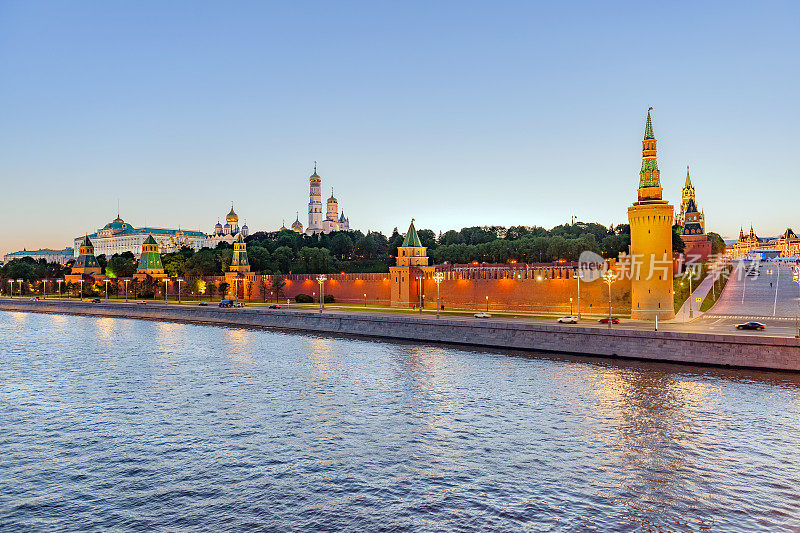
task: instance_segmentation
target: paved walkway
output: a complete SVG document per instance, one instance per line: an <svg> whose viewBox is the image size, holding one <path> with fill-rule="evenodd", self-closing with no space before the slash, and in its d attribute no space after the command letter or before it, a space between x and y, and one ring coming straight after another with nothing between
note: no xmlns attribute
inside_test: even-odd
<svg viewBox="0 0 800 533"><path fill-rule="evenodd" d="M708 274L697 287L695 287L693 292L685 302L678 312L673 320L676 322L686 322L690 320L690 305L692 312L692 319L703 315L705 313L699 310L703 301L710 291L714 282L718 279L722 271L721 264L717 266L713 265L709 266L709 270ZM697 301L698 297L700 301Z"/></svg>

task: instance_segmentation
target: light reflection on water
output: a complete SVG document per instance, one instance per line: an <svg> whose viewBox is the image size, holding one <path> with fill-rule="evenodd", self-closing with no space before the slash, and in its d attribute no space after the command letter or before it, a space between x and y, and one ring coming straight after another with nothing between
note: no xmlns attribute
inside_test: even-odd
<svg viewBox="0 0 800 533"><path fill-rule="evenodd" d="M800 445L800 379L792 375L480 351L415 344L397 344L241 329L113 319L0 313L0 514L0 529L44 530L263 529L438 530L456 529L519 530L694 531L706 528L723 531L800 529Z"/></svg>

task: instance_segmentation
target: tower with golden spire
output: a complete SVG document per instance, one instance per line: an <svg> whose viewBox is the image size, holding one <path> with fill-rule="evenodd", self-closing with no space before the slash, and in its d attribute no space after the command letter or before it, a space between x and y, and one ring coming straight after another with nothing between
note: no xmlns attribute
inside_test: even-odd
<svg viewBox="0 0 800 533"><path fill-rule="evenodd" d="M671 319L675 316L674 307L672 253L672 232L674 209L667 201L662 199L662 190L657 162L657 143L653 131L650 109L647 114L644 138L642 142L642 161L637 200L628 210L631 238L630 252L632 285L631 296L632 301L631 318L636 319Z"/></svg>

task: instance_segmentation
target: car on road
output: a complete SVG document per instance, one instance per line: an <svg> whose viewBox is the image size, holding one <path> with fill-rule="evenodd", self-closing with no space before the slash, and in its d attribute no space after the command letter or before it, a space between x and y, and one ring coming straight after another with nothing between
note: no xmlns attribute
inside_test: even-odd
<svg viewBox="0 0 800 533"><path fill-rule="evenodd" d="M617 317L612 317L610 318L607 317L599 319L599 323L606 324L608 324L610 320L612 324L619 324L620 322L619 318Z"/></svg>
<svg viewBox="0 0 800 533"><path fill-rule="evenodd" d="M208 303L206 302L201 302L197 305L202 306L208 306Z"/></svg>
<svg viewBox="0 0 800 533"><path fill-rule="evenodd" d="M757 322L745 322L747 323L738 324L734 327L739 330L765 330L765 325L761 323Z"/></svg>
<svg viewBox="0 0 800 533"><path fill-rule="evenodd" d="M230 308L234 307L234 304L233 300L222 299L218 305L221 308Z"/></svg>
<svg viewBox="0 0 800 533"><path fill-rule="evenodd" d="M146 301L142 300L140 300L136 302L138 303L136 304L146 304Z"/></svg>
<svg viewBox="0 0 800 533"><path fill-rule="evenodd" d="M39 297L33 297L32 296L31 301L38 301L40 300Z"/></svg>
<svg viewBox="0 0 800 533"><path fill-rule="evenodd" d="M102 301L98 298L95 298L91 300L91 303L99 303Z"/></svg>
<svg viewBox="0 0 800 533"><path fill-rule="evenodd" d="M281 306L278 304L273 304L269 306L269 309L281 309Z"/></svg>
<svg viewBox="0 0 800 533"><path fill-rule="evenodd" d="M480 313L475 313L474 316L476 318L491 318L491 314L487 312L478 312Z"/></svg>
<svg viewBox="0 0 800 533"><path fill-rule="evenodd" d="M565 316L557 319L558 324L559 323L568 324L577 324L579 319L575 316Z"/></svg>

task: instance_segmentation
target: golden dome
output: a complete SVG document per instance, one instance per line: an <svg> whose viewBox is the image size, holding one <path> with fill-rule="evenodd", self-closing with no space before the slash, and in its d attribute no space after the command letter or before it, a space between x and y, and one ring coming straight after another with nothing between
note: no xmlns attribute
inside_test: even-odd
<svg viewBox="0 0 800 533"><path fill-rule="evenodd" d="M238 215L235 212L232 205L231 209L229 213L226 217L226 221L230 223L238 223L239 217L238 219Z"/></svg>

